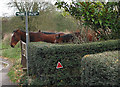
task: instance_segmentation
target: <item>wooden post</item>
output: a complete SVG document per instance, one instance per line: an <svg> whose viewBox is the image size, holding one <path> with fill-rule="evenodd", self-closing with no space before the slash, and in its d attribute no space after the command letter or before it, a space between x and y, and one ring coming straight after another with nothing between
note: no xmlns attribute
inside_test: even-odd
<svg viewBox="0 0 120 87"><path fill-rule="evenodd" d="M26 72L26 43L21 41L20 40L21 46L21 63L24 71L25 70Z"/></svg>

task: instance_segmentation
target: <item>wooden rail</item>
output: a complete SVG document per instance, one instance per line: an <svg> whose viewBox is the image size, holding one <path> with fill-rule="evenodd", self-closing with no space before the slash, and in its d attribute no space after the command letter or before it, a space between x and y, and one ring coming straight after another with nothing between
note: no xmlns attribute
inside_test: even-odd
<svg viewBox="0 0 120 87"><path fill-rule="evenodd" d="M21 62L23 69L26 69L26 43L22 41L20 41L21 47Z"/></svg>

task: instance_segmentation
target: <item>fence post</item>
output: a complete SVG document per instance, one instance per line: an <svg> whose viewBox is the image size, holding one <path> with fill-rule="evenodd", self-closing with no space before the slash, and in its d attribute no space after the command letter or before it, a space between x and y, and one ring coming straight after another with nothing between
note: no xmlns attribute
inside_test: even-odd
<svg viewBox="0 0 120 87"><path fill-rule="evenodd" d="M21 64L23 68L23 70L26 70L26 43L22 41L20 41L21 49Z"/></svg>

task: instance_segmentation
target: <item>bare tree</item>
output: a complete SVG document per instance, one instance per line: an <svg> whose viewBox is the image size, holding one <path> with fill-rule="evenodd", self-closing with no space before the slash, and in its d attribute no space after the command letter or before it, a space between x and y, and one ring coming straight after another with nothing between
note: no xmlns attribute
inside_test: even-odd
<svg viewBox="0 0 120 87"><path fill-rule="evenodd" d="M12 1L7 4L11 7L15 7L19 12L25 12L27 8L28 13L29 12L35 12L46 11L50 6L54 6L49 2L40 1L38 2L28 0L30 1L27 0L27 1L20 0L22 1L18 0L12 0ZM24 19L21 15L21 19L23 20Z"/></svg>

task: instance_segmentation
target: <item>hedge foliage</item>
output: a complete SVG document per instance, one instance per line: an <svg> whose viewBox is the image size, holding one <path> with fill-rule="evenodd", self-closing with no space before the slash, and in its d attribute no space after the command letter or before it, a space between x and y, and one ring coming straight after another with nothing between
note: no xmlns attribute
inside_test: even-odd
<svg viewBox="0 0 120 87"><path fill-rule="evenodd" d="M28 52L29 61L28 59L29 67L29 74L37 79L33 82L33 84L42 85L51 85L56 86L62 85L66 86L71 85L69 86L82 85L87 83L88 82L84 83L81 80L81 74L83 78L84 77L83 70L81 66L82 63L81 62L83 56L87 54L93 54L103 52L105 51L120 50L120 46L117 44L120 44L120 40L108 40L110 41L96 42L84 44L78 44L80 45L74 44L64 44L66 45L61 44L57 44L39 43L41 42L34 43L30 43L28 47L29 53ZM59 60L63 66L64 67L60 69L56 69L56 67Z"/></svg>
<svg viewBox="0 0 120 87"><path fill-rule="evenodd" d="M81 83L82 85L86 85L86 87L95 85L99 85L105 87L105 86L109 87L113 86L111 87L118 87L119 82L120 84L119 80L120 80L119 74L118 71L119 73L119 68L120 62L118 56L118 52L120 51L112 51L108 52L108 51L106 52L95 54L90 55L86 56L83 57L81 63L81 69L83 69L81 76Z"/></svg>

